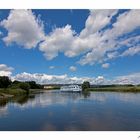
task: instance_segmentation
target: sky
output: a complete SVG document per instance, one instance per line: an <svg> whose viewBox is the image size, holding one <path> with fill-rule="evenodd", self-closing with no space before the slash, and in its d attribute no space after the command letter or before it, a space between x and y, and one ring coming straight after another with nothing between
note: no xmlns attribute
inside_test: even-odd
<svg viewBox="0 0 140 140"><path fill-rule="evenodd" d="M116 9L112 10L75 10L69 9L71 10L0 10L0 76L8 76L13 80L17 80L24 81L33 80L40 84L81 83L86 80L94 84L140 84L140 10L120 10Z"/></svg>

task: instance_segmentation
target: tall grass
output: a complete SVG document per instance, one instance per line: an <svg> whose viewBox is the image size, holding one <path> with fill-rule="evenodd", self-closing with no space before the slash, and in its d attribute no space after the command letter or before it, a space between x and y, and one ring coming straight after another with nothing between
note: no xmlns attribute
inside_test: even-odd
<svg viewBox="0 0 140 140"><path fill-rule="evenodd" d="M26 94L26 91L22 89L18 89L6 88L5 89L3 88L1 89L0 90L0 94L4 94L15 95L13 96L19 95Z"/></svg>

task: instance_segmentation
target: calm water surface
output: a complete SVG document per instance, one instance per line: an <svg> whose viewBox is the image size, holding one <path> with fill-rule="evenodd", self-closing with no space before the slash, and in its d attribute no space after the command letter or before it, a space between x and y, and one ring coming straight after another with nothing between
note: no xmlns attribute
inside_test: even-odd
<svg viewBox="0 0 140 140"><path fill-rule="evenodd" d="M68 130L89 130L93 131L98 130L100 131L105 130L109 131L116 130L140 130L140 93L134 94L135 93L101 92L92 92L84 94L65 93L61 93L58 91L42 91L28 97L24 96L12 99L8 101L4 100L0 100L0 130L51 130L55 131Z"/></svg>

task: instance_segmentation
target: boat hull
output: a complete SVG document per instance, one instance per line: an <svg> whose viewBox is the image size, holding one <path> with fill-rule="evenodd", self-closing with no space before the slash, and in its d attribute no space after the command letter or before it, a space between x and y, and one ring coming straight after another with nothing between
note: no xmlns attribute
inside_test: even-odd
<svg viewBox="0 0 140 140"><path fill-rule="evenodd" d="M59 90L62 92L82 92L82 90Z"/></svg>
<svg viewBox="0 0 140 140"><path fill-rule="evenodd" d="M62 86L60 89L61 92L81 92L82 90L80 86L76 85L71 85L67 86Z"/></svg>

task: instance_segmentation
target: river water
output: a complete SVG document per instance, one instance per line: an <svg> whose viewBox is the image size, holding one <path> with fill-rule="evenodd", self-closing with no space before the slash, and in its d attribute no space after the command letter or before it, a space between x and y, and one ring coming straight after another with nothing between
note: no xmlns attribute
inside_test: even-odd
<svg viewBox="0 0 140 140"><path fill-rule="evenodd" d="M0 130L17 130L15 131L22 130L33 130L31 131L37 130L48 131L46 130L57 131L68 131L72 130L74 131L78 130L87 131L123 131L136 130L140 131L140 93L132 93L110 92L91 92L82 94L76 93L62 93L56 90L55 91L41 91L29 96L25 96L17 97L13 99L9 100L0 100Z"/></svg>

